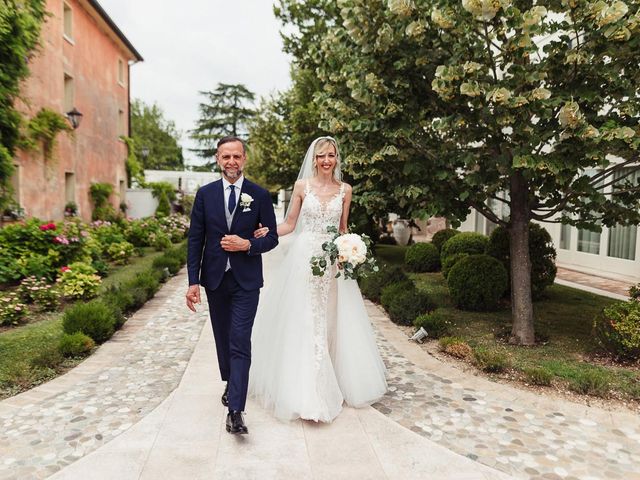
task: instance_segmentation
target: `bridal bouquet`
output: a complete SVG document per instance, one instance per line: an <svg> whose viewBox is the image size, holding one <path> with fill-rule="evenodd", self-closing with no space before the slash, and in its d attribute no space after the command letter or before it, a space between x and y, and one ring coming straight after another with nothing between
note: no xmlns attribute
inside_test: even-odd
<svg viewBox="0 0 640 480"><path fill-rule="evenodd" d="M346 234L340 234L335 226L327 227L327 232L334 234L333 239L322 244L323 254L318 256L313 256L310 261L313 275L320 276L324 275L329 264L337 264L338 271L335 277L338 278L343 274L345 278L350 278L355 279L365 276L369 273L378 271L378 267L371 251L371 241L368 236L350 233Z"/></svg>

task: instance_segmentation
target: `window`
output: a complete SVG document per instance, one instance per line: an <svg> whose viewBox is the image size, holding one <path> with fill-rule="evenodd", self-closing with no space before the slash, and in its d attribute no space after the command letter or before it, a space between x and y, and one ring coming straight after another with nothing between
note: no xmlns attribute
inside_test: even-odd
<svg viewBox="0 0 640 480"><path fill-rule="evenodd" d="M75 174L72 172L65 172L65 199L67 203L71 202L75 202Z"/></svg>
<svg viewBox="0 0 640 480"><path fill-rule="evenodd" d="M72 77L68 74L64 74L64 102L63 107L65 113L71 111L74 107L74 82Z"/></svg>
<svg viewBox="0 0 640 480"><path fill-rule="evenodd" d="M600 245L601 233L599 232L590 231L585 229L578 229L578 251L586 253L595 254L599 254L600 250Z"/></svg>
<svg viewBox="0 0 640 480"><path fill-rule="evenodd" d="M475 226L474 228L475 232L483 234L484 232L484 222L485 218L483 215L476 211L475 214Z"/></svg>
<svg viewBox="0 0 640 480"><path fill-rule="evenodd" d="M632 225L628 226L616 225L610 229L608 248L608 256L618 258L629 260L635 260L636 245L637 239L637 225ZM623 184L629 183L635 186L640 182L640 171L633 172L634 168L624 168L615 174L614 179L618 179L623 178L619 187L614 186L614 191L621 188L625 188Z"/></svg>
<svg viewBox="0 0 640 480"><path fill-rule="evenodd" d="M65 2L63 5L63 28L64 36L71 40L73 39L73 30L72 11L71 7Z"/></svg>
<svg viewBox="0 0 640 480"><path fill-rule="evenodd" d="M571 238L572 226L567 224L562 224L560 234L560 249L569 250L571 245Z"/></svg>
<svg viewBox="0 0 640 480"><path fill-rule="evenodd" d="M118 59L118 82L122 85L126 84L125 83L125 67L124 62L122 59Z"/></svg>
<svg viewBox="0 0 640 480"><path fill-rule="evenodd" d="M124 111L119 109L118 114L118 136L124 136L128 133L125 130L126 125L125 124L125 118Z"/></svg>

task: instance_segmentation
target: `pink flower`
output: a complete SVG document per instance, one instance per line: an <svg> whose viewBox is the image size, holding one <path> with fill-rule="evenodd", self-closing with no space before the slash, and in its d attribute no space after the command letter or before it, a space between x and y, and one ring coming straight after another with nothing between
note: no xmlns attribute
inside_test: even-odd
<svg viewBox="0 0 640 480"><path fill-rule="evenodd" d="M64 267L60 267L62 268L60 269L62 273L69 271L71 271L71 269L67 266L62 266Z"/></svg>
<svg viewBox="0 0 640 480"><path fill-rule="evenodd" d="M61 244L68 245L69 243L68 239L66 237L62 236L56 236L53 241L56 243Z"/></svg>

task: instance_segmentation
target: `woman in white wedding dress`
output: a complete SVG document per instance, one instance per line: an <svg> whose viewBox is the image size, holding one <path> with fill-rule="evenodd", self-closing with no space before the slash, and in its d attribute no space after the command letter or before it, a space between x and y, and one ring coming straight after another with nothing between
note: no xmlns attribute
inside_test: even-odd
<svg viewBox="0 0 640 480"><path fill-rule="evenodd" d="M286 250L266 255L266 279L252 333L252 363L249 382L249 394L278 418L288 420L299 418L330 423L342 410L343 403L357 407L372 404L387 391L386 370L377 348L371 325L356 280L335 277L335 266L330 266L322 277L313 276L310 264L311 257L322 252L322 244L331 238L326 229L333 226L346 233L352 187L341 181L339 148L332 137L320 137L311 144L294 188L287 218L277 228L280 237L292 234L290 242L280 242Z"/></svg>

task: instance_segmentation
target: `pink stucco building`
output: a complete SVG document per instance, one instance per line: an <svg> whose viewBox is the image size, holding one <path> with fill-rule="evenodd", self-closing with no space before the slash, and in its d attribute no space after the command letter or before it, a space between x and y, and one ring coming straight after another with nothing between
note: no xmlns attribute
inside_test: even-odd
<svg viewBox="0 0 640 480"><path fill-rule="evenodd" d="M81 124L72 134L60 133L57 138L57 146L50 157L45 158L42 148L30 151L19 151L15 158L16 170L13 180L16 199L27 215L47 220L63 218L65 204L71 200L77 204L80 216L89 220L92 208L88 192L93 182L105 182L114 185L113 205L117 207L124 198L127 182L125 164L127 149L120 136L129 134L130 66L143 58L95 0L47 0L47 10L51 13L42 29L41 47L29 61L31 74L22 87L22 99L19 107L30 119L42 108L51 109L63 115L75 108L83 114Z"/></svg>

